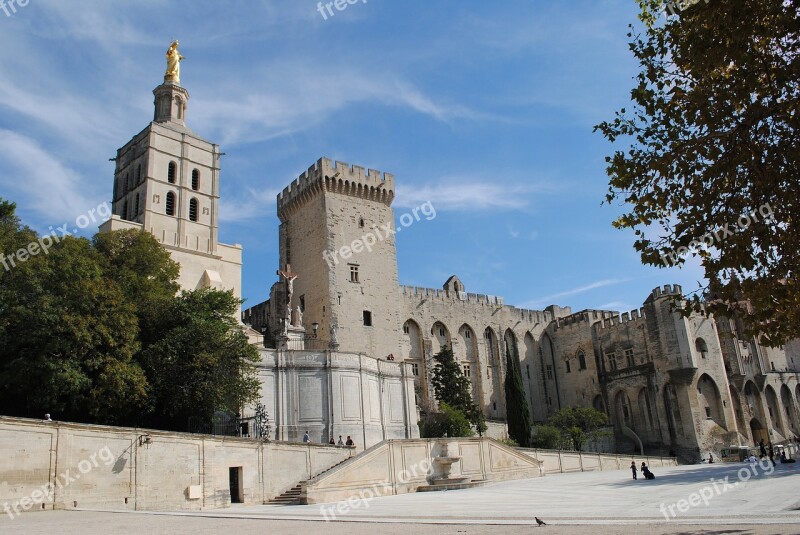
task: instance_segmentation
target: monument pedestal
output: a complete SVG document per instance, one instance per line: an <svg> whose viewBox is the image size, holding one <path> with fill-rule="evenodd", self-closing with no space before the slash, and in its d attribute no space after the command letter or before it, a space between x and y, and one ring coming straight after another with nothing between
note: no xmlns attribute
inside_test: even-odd
<svg viewBox="0 0 800 535"><path fill-rule="evenodd" d="M304 327L290 326L285 334L283 333L277 336L276 341L276 346L278 350L305 350L305 345L306 333Z"/></svg>

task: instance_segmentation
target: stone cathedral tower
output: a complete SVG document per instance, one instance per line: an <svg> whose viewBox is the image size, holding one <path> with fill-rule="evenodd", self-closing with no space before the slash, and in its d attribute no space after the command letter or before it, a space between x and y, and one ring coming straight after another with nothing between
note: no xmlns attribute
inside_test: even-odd
<svg viewBox="0 0 800 535"><path fill-rule="evenodd" d="M232 289L237 297L241 297L241 246L220 244L218 240L220 147L203 139L186 126L186 116L189 94L176 77L167 75L163 84L154 89L155 103L154 119L148 126L117 151L113 195L113 216L99 228L103 232L132 228L142 229L151 232L181 266L179 282L182 289L191 290L206 287Z"/></svg>
<svg viewBox="0 0 800 535"><path fill-rule="evenodd" d="M302 307L305 325L319 324L319 343L323 346L335 348L338 339L344 352L361 352L381 359L393 354L400 360L402 321L397 293L398 277L395 237L388 229L394 229L394 217L391 205L394 198L394 177L389 174L322 158L278 195L278 213L280 220L280 266L288 264L299 276L296 281L292 307ZM273 289L271 301L285 308L285 296Z"/></svg>

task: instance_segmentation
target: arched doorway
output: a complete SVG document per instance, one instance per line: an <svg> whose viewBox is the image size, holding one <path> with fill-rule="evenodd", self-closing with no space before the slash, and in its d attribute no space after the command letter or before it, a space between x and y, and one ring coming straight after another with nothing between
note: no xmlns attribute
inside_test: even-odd
<svg viewBox="0 0 800 535"><path fill-rule="evenodd" d="M753 439L754 444L758 445L761 440L763 440L765 444L769 443L769 436L767 431L761 423L757 418L752 418L750 422L750 428Z"/></svg>

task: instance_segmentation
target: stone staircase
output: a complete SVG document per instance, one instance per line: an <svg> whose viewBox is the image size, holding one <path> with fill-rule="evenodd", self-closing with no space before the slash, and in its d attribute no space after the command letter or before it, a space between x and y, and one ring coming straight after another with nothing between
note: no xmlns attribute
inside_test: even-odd
<svg viewBox="0 0 800 535"><path fill-rule="evenodd" d="M273 504L284 505L300 505L300 500L301 486L305 481L299 483L290 489L279 496L269 501L269 503Z"/></svg>
<svg viewBox="0 0 800 535"><path fill-rule="evenodd" d="M300 497L302 485L309 480L303 480L296 485L279 496L269 501L270 504L283 505L300 505L301 503ZM350 457L334 465L314 476L317 477L326 473L336 467L352 459L354 457Z"/></svg>

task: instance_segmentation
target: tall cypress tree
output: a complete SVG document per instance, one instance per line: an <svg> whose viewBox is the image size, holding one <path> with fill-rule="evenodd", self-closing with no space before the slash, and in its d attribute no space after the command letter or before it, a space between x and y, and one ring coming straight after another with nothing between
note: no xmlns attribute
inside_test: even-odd
<svg viewBox="0 0 800 535"><path fill-rule="evenodd" d="M519 361L516 357L516 347L512 353L511 344L506 344L506 350L507 370L505 382L506 405L508 429L510 437L522 447L531 447L531 428L532 424L529 409L521 376Z"/></svg>
<svg viewBox="0 0 800 535"><path fill-rule="evenodd" d="M432 381L434 388L436 399L462 412L470 422L481 433L487 428L481 410L473 403L471 393L471 383L463 374L459 365L455 358L451 348L446 346L442 346L440 352L433 356L436 363L434 367Z"/></svg>

